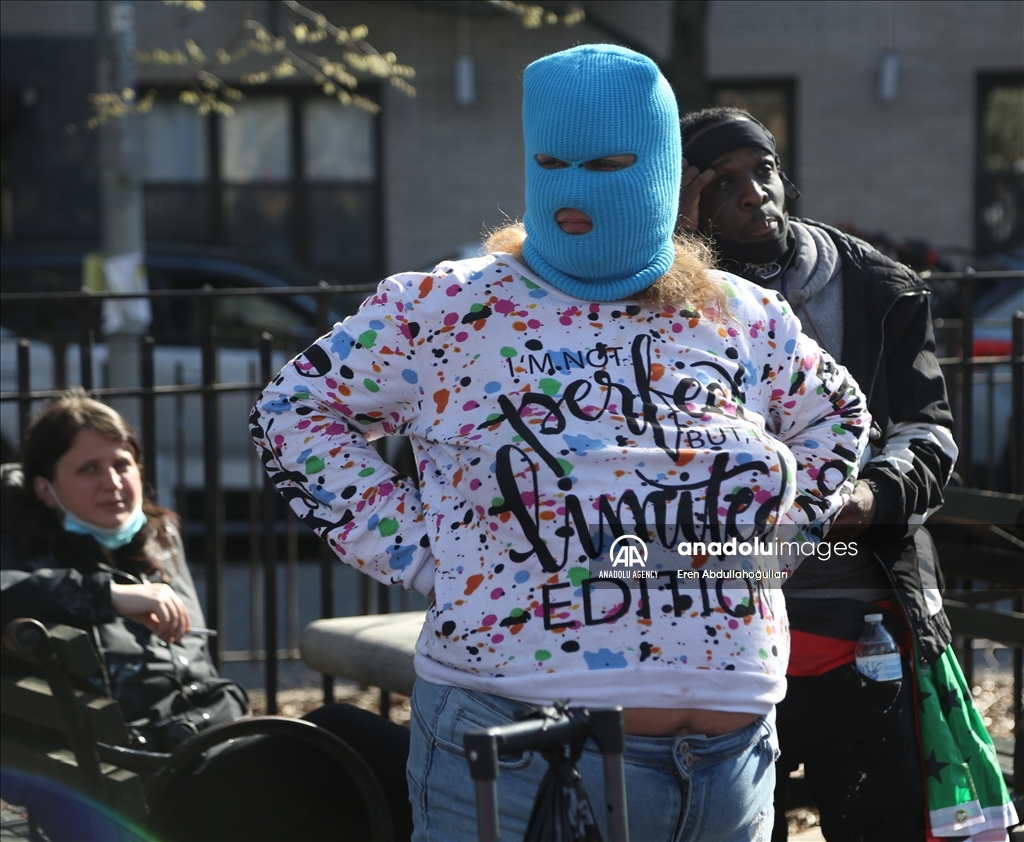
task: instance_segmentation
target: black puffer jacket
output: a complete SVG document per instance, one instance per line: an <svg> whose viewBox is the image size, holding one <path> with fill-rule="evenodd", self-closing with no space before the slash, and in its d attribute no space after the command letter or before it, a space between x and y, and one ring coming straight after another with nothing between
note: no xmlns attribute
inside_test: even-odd
<svg viewBox="0 0 1024 842"><path fill-rule="evenodd" d="M169 526L171 548L156 544L147 548L169 574L165 579L158 574L149 574L121 560L115 569L111 556L90 536L62 533L56 542L54 550L29 559L22 556L10 528L21 484L21 470L5 464L2 479L6 524L0 539L0 614L4 626L17 617L30 617L46 622L63 623L91 631L106 665L110 694L119 701L127 721L144 718L151 707L180 689L195 684L199 688L219 678L207 650L205 635L186 635L180 644L165 644L144 626L115 614L111 602L110 584L122 572L147 581L166 581L187 607L193 627L203 627L205 622L178 532ZM234 696L235 717L247 712L245 691L238 687ZM129 585L130 578L116 579ZM107 688L94 688L102 694Z"/></svg>
<svg viewBox="0 0 1024 842"><path fill-rule="evenodd" d="M942 374L937 359L926 285L912 270L889 259L864 243L822 223L800 220L825 232L837 246L842 263L844 291L844 324L843 363L868 395L869 410L880 429L880 437L871 443L874 456L859 475L874 488L878 507L876 522L861 538L877 556L892 583L917 640L923 658L929 663L945 650L952 637L939 595L943 583L931 539L919 525L943 503L942 493L958 453L951 432L953 420Z"/></svg>

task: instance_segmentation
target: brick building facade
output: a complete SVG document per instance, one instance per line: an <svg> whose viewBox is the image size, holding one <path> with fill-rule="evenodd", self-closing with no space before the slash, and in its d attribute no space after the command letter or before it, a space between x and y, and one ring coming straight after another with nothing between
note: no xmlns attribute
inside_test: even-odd
<svg viewBox="0 0 1024 842"><path fill-rule="evenodd" d="M980 190L980 128L987 80L1024 87L1024 6L1016 0L944 0L932 2L834 0L830 2L709 0L705 7L706 78L717 101L773 102L791 174L803 192L799 212L826 222L841 222L970 250L975 246L977 219L987 211ZM303 165L292 145L292 176L281 176L279 195L263 190L256 235L243 233L253 215L196 227L230 241L235 224L243 246L272 248L274 224L303 229L277 247L287 256L329 268L349 249L374 251L373 272L424 267L524 211L519 79L524 66L541 55L579 43L626 38L664 64L670 60L675 2L581 3L591 16L582 25L530 28L482 3L310 2L336 25L368 25L370 42L416 68L414 99L387 85L366 88L382 108L361 130L372 134L372 147L350 173L315 183L294 175ZM95 3L90 0L4 0L0 4L5 100L18 99L20 118L5 124L5 239L97 238L94 138L79 127L87 116L83 97L95 87ZM165 3L137 2L138 49L181 46L190 37L210 55L236 31L243 3L238 0L215 0L200 14ZM310 130L317 88L301 73L279 84L246 91L249 99L291 97L279 112L295 124L288 136L307 149L302 131ZM183 218L189 193L183 188L152 200L154 231ZM455 102L455 65L459 54L474 58L475 102L467 105ZM141 64L140 89L156 85L170 96L181 82L181 71ZM278 32L287 26L293 13L275 0L255 0L252 15ZM880 96L879 75L886 50L896 56L897 72L890 102ZM233 85L255 66L244 62L222 76ZM346 212L357 225L330 246ZM197 191L213 165L206 161L190 182ZM252 114L256 126L277 105ZM223 147L224 127L210 136ZM59 184L45 174L60 170Z"/></svg>

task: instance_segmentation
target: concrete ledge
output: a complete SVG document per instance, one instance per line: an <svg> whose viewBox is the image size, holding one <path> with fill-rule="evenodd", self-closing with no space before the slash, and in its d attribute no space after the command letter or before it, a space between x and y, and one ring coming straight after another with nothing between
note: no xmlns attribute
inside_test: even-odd
<svg viewBox="0 0 1024 842"><path fill-rule="evenodd" d="M408 695L412 693L415 676L413 661L415 646L424 621L424 611L327 619L314 621L304 629L299 643L303 661L313 669L336 677Z"/></svg>

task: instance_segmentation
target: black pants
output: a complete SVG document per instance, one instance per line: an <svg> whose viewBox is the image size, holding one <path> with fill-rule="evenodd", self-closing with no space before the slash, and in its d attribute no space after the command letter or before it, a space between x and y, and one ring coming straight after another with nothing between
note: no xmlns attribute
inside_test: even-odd
<svg viewBox="0 0 1024 842"><path fill-rule="evenodd" d="M789 677L786 697L776 710L781 754L777 767L773 842L786 841L786 791L789 773L804 763L806 785L821 814L822 833L831 842L866 840L913 842L925 839L923 779L913 707L914 699L910 666L905 660L903 682L874 682L860 675L852 663L815 677Z"/></svg>
<svg viewBox="0 0 1024 842"><path fill-rule="evenodd" d="M369 826L362 818L358 791L345 779L333 759L309 744L282 737L252 737L232 743L195 774L189 776L165 798L151 828L165 842L215 840L219 842L268 840L343 840L370 839ZM409 731L375 714L341 703L318 709L303 717L339 736L364 758L380 783L388 800L396 840L409 839L413 828L405 771L409 750Z"/></svg>

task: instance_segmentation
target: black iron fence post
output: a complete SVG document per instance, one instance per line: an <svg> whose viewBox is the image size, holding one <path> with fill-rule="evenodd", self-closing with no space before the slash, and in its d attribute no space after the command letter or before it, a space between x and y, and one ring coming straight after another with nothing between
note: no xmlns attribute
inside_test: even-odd
<svg viewBox="0 0 1024 842"><path fill-rule="evenodd" d="M335 557L326 542L321 542L319 548L320 598L320 618L331 618L334 614L334 567ZM321 280L322 291L316 295L317 312L316 327L318 335L324 336L330 328L329 294L326 284ZM324 705L334 703L334 680L332 676L324 674L322 678Z"/></svg>
<svg viewBox="0 0 1024 842"><path fill-rule="evenodd" d="M249 504L249 597L250 601L249 624L251 648L255 649L262 633L263 617L262 569L264 558L264 550L266 526L263 513L263 499L265 492L266 476L257 453L253 449L249 462L250 473ZM261 377L261 368L258 360L249 364L250 380L256 383ZM253 397L254 402L258 397L258 390Z"/></svg>
<svg viewBox="0 0 1024 842"><path fill-rule="evenodd" d="M54 385L56 389L67 389L67 343L65 339L60 338L54 340L51 344L53 353L54 367Z"/></svg>
<svg viewBox="0 0 1024 842"><path fill-rule="evenodd" d="M264 564L264 638L266 694L267 714L273 715L277 713L277 693L278 675L277 652L277 557L278 549L276 513L277 505L277 492L268 475L264 474L263 484ZM273 337L264 331L260 340L260 379L268 383L271 378Z"/></svg>
<svg viewBox="0 0 1024 842"><path fill-rule="evenodd" d="M1010 443L1012 456L1011 487L1014 493L1024 493L1024 312L1018 311L1012 316L1011 333L1012 409L1011 413L1012 421Z"/></svg>
<svg viewBox="0 0 1024 842"><path fill-rule="evenodd" d="M20 443L19 450L23 451L29 426L31 422L30 374L30 359L31 345L28 339L20 339L17 345L17 372L19 396L18 395L19 439Z"/></svg>
<svg viewBox="0 0 1024 842"><path fill-rule="evenodd" d="M224 582L224 565L222 531L223 518L219 450L219 425L218 396L213 387L217 380L215 326L213 320L213 297L204 296L200 299L201 319L202 410L204 481L205 544L207 587L207 607L208 623L212 628L221 629L225 616L225 600L222 586ZM220 668L225 636L219 635L211 640L211 655L215 665Z"/></svg>
<svg viewBox="0 0 1024 842"><path fill-rule="evenodd" d="M1024 412L1024 312L1018 311L1013 314L1011 325L1012 419L1010 442L1013 463L1011 470L1011 488L1016 494L1024 493ZM1018 745L1024 736L1021 732L1024 721L1022 714L1024 707L1024 647L1019 646L1013 649L1013 662L1014 678L1012 708L1016 730L1015 734ZM1017 596L1014 601L1014 611L1024 614L1024 597ZM1024 769L1015 768L1015 774L1021 774Z"/></svg>
<svg viewBox="0 0 1024 842"><path fill-rule="evenodd" d="M973 316L974 300L974 288L971 282L961 284L961 309L962 317L960 379L960 427L961 435L959 459L960 474L965 486L973 487L973 424L974 320Z"/></svg>
<svg viewBox="0 0 1024 842"><path fill-rule="evenodd" d="M158 466L156 443L156 426L155 395L153 391L155 384L155 341L151 335L140 337L140 382L142 389L141 427L143 454L143 459L146 469L146 478L155 493L158 488Z"/></svg>
<svg viewBox="0 0 1024 842"><path fill-rule="evenodd" d="M174 441L175 491L174 508L183 524L187 521L188 517L186 442L185 395L178 391L174 396ZM181 362L176 362L174 369L174 385L179 387L184 386L184 369ZM166 506L170 501L163 501Z"/></svg>
<svg viewBox="0 0 1024 842"><path fill-rule="evenodd" d="M86 307L86 317L82 324L79 347L80 353L80 384L88 393L94 389L93 374L93 355L95 338L92 326L92 317L95 311L95 307L90 305Z"/></svg>

